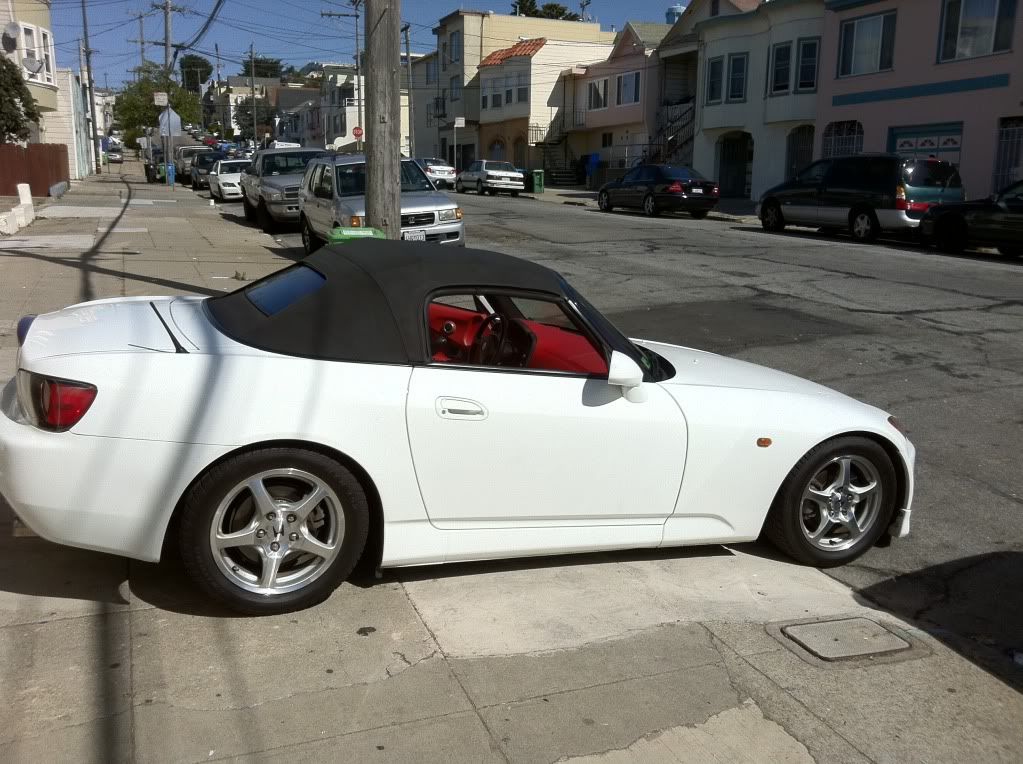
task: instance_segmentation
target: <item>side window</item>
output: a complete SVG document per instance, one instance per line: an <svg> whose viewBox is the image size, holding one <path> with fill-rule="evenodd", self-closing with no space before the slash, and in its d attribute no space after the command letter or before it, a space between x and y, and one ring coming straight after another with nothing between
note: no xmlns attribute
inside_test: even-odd
<svg viewBox="0 0 1023 764"><path fill-rule="evenodd" d="M644 183L657 183L660 179L660 174L658 168L654 166L641 167L640 181Z"/></svg>
<svg viewBox="0 0 1023 764"><path fill-rule="evenodd" d="M322 170L323 165L318 164L314 164L310 172L306 188L307 186L308 191L315 194L316 189Z"/></svg>
<svg viewBox="0 0 1023 764"><path fill-rule="evenodd" d="M810 165L801 171L797 177L798 181L803 184L813 185L817 185L821 183L832 163L828 161L820 161Z"/></svg>
<svg viewBox="0 0 1023 764"><path fill-rule="evenodd" d="M834 162L826 178L826 185L830 187L845 187L843 188L855 187L861 184L863 179L862 164L854 159L839 160Z"/></svg>
<svg viewBox="0 0 1023 764"><path fill-rule="evenodd" d="M640 168L634 168L625 174L622 180L623 183L628 184L634 183L639 181L640 175Z"/></svg>
<svg viewBox="0 0 1023 764"><path fill-rule="evenodd" d="M326 199L333 199L334 191L334 170L333 165L325 164L316 187L316 196Z"/></svg>
<svg viewBox="0 0 1023 764"><path fill-rule="evenodd" d="M542 371L581 375L607 375L608 367L604 352L559 300L496 294L454 294L435 297L429 305L427 315L432 363L518 369L526 373Z"/></svg>

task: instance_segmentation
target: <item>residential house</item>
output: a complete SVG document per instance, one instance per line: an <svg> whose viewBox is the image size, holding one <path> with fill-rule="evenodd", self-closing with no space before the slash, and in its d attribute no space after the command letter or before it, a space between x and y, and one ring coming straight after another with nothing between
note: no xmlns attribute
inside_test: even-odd
<svg viewBox="0 0 1023 764"><path fill-rule="evenodd" d="M698 71L703 73L697 84L696 116L692 167L707 177L718 179L722 197L755 199L768 188L789 178L813 159L821 39L824 10L822 0L770 0L747 12L707 18L694 25L700 40Z"/></svg>
<svg viewBox="0 0 1023 764"><path fill-rule="evenodd" d="M312 100L318 100L320 91L315 87L306 87L299 83L288 83L276 88L270 88L270 95L271 103L275 112L275 138L287 141L293 137L294 131L289 129L295 122L290 118L303 103Z"/></svg>
<svg viewBox="0 0 1023 764"><path fill-rule="evenodd" d="M243 127L238 122L236 113L238 104L252 95L253 91L257 100L268 100L272 103L275 90L280 87L280 79L257 77L251 79L246 76L228 76L225 87L210 89L220 92L214 92L212 107L214 113L218 114L221 123L225 129L231 127L237 135ZM245 125L245 129L251 131L252 125Z"/></svg>
<svg viewBox="0 0 1023 764"><path fill-rule="evenodd" d="M479 63L479 116L478 139L482 158L511 161L518 167L542 165L549 169L561 158L566 146L565 114L571 114L573 96L566 87L567 80L558 75L561 71L577 62L605 58L613 48L608 43L593 43L536 38L522 41L489 54ZM531 156L530 146L540 146L544 158Z"/></svg>
<svg viewBox="0 0 1023 764"><path fill-rule="evenodd" d="M574 66L565 72L572 106L566 113L569 150L574 157L595 156L616 175L646 155L652 138L650 126L655 125L660 104L659 66L655 49L672 27L666 24L627 22L606 60Z"/></svg>
<svg viewBox="0 0 1023 764"><path fill-rule="evenodd" d="M651 148L652 158L687 165L692 165L697 90L701 79L699 41L697 25L704 20L752 11L757 7L759 0L692 0L684 9L657 48L657 58L660 88L659 107L652 131Z"/></svg>
<svg viewBox="0 0 1023 764"><path fill-rule="evenodd" d="M44 133L46 116L56 112L58 105L58 82L55 50L49 2L45 0L9 0L5 3L0 3L0 31L2 35L0 51L20 67L42 118L39 124L33 127L30 142L47 142Z"/></svg>
<svg viewBox="0 0 1023 764"><path fill-rule="evenodd" d="M868 151L891 151L921 157L935 156L958 164L968 197L984 196L1023 177L1023 15L1014 0L828 0L825 4L822 47L822 79L819 87L815 155L824 157Z"/></svg>
<svg viewBox="0 0 1023 764"><path fill-rule="evenodd" d="M324 138L321 102L318 95L298 105L291 114L291 119L288 130L287 140L297 142L306 147L322 148L325 144Z"/></svg>
<svg viewBox="0 0 1023 764"><path fill-rule="evenodd" d="M439 143L439 128L441 119L435 115L435 101L438 77L438 53L433 51L412 61L412 80L411 89L414 119L412 128L415 138L415 156L420 157L440 157L441 151Z"/></svg>
<svg viewBox="0 0 1023 764"><path fill-rule="evenodd" d="M114 109L116 101L116 93L112 90L100 88L94 88L97 118L98 120L97 126L98 134L102 137L109 136L114 126Z"/></svg>
<svg viewBox="0 0 1023 764"><path fill-rule="evenodd" d="M50 143L60 143L68 146L68 159L69 179L80 180L91 173L94 160L94 145L91 138L91 127L86 108L87 101L86 90L79 75L75 73L69 68L57 68L55 75L55 83L57 87L57 109L44 117L46 141Z"/></svg>
<svg viewBox="0 0 1023 764"><path fill-rule="evenodd" d="M364 83L358 75L354 64L323 64L319 95L325 145L337 149L356 141L351 132L354 127L361 125L359 106L359 99L363 89ZM365 103L362 102L362 114L365 114Z"/></svg>
<svg viewBox="0 0 1023 764"><path fill-rule="evenodd" d="M426 113L428 105L435 126L428 129L425 136L415 136L427 146L436 143L439 151L431 152L447 159L461 169L482 155L480 147L480 87L479 64L494 51L507 48L525 39L544 39L586 43L613 43L616 34L602 31L598 23L546 19L498 14L492 11L457 10L441 18L433 31L437 39L435 78L430 88L413 90L416 95L415 111ZM432 68L426 58L424 74ZM464 120L464 126L455 128L458 119ZM431 132L436 133L436 141L432 139ZM556 79L556 73L551 73L551 79Z"/></svg>

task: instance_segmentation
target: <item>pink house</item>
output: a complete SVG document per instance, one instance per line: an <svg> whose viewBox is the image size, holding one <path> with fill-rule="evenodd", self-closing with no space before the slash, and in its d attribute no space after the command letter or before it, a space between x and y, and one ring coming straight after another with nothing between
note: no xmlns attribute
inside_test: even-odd
<svg viewBox="0 0 1023 764"><path fill-rule="evenodd" d="M984 196L1023 177L1023 17L1013 0L827 0L825 8L815 145L815 155L824 157L861 152L886 152L946 159L958 165L969 197Z"/></svg>

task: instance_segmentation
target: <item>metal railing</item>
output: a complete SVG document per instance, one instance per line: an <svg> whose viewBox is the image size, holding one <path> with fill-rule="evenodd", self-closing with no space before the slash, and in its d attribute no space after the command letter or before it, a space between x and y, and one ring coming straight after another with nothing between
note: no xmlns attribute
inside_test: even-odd
<svg viewBox="0 0 1023 764"><path fill-rule="evenodd" d="M533 145L540 144L553 144L560 143L565 136L564 117L564 112L558 112L556 116L547 124L530 124L528 127L528 142Z"/></svg>

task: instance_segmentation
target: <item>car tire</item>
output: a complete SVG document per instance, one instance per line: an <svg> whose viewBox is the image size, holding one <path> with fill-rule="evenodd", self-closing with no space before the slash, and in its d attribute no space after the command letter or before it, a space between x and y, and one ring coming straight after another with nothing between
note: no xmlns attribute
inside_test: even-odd
<svg viewBox="0 0 1023 764"><path fill-rule="evenodd" d="M695 219L700 220L705 219L708 215L708 210L694 210L690 211L690 215Z"/></svg>
<svg viewBox="0 0 1023 764"><path fill-rule="evenodd" d="M778 233L784 230L786 223L780 205L774 201L770 201L765 203L761 211L761 221L762 227L765 231Z"/></svg>
<svg viewBox="0 0 1023 764"><path fill-rule="evenodd" d="M647 194L643 201L642 209L645 215L649 217L655 217L659 215L659 211L655 200L653 194Z"/></svg>
<svg viewBox="0 0 1023 764"><path fill-rule="evenodd" d="M488 189L487 191L488 195L492 196L496 196L498 192L497 191L496 189Z"/></svg>
<svg viewBox="0 0 1023 764"><path fill-rule="evenodd" d="M597 198L598 208L604 212L613 212L613 206L611 203L609 194L605 191L600 191Z"/></svg>
<svg viewBox="0 0 1023 764"><path fill-rule="evenodd" d="M1023 247L1016 245L1002 245L997 248L998 252L1004 256L1017 257L1023 257Z"/></svg>
<svg viewBox="0 0 1023 764"><path fill-rule="evenodd" d="M514 190L510 192L510 193L512 197L518 197L520 192L516 190Z"/></svg>
<svg viewBox="0 0 1023 764"><path fill-rule="evenodd" d="M876 240L880 232L880 227L874 212L867 208L854 209L850 214L849 219L849 232L854 240L861 243L868 243Z"/></svg>
<svg viewBox="0 0 1023 764"><path fill-rule="evenodd" d="M270 214L266 206L265 202L261 200L257 209L257 218L260 228L267 234L273 233L275 229L275 222L273 218Z"/></svg>
<svg viewBox="0 0 1023 764"><path fill-rule="evenodd" d="M786 477L771 507L764 528L766 537L783 553L804 564L824 568L843 565L859 557L874 545L888 529L895 510L897 485L895 467L885 449L877 442L861 436L842 436L821 443L799 460ZM842 482L842 462L847 464L848 481ZM873 483L874 489L861 493L867 486Z"/></svg>
<svg viewBox="0 0 1023 764"><path fill-rule="evenodd" d="M181 502L177 541L186 573L204 593L227 608L249 615L272 615L302 609L321 603L351 574L365 547L370 521L368 500L360 482L348 468L322 453L296 448L270 448L234 456L212 467L192 485ZM273 557L292 581L270 578L274 571L263 566ZM233 534L242 545L220 547L215 536ZM249 486L258 484L266 491L261 508ZM315 490L324 497L311 507L302 507L302 499L309 499ZM314 551L290 550L292 543Z"/></svg>
<svg viewBox="0 0 1023 764"><path fill-rule="evenodd" d="M254 222L256 217L255 211L244 192L242 197L244 216L247 221Z"/></svg>
<svg viewBox="0 0 1023 764"><path fill-rule="evenodd" d="M476 192L479 196L484 194L484 188L481 180L478 180L476 186Z"/></svg>
<svg viewBox="0 0 1023 764"><path fill-rule="evenodd" d="M304 251L307 255L311 254L323 246L324 242L311 228L306 217L303 215L301 219L301 230L302 242Z"/></svg>
<svg viewBox="0 0 1023 764"><path fill-rule="evenodd" d="M456 180L455 187L456 192L463 195L466 191L465 187L462 184L460 180Z"/></svg>
<svg viewBox="0 0 1023 764"><path fill-rule="evenodd" d="M954 215L940 217L935 228L934 241L940 251L950 254L960 254L967 248L968 238L968 231L965 221Z"/></svg>

